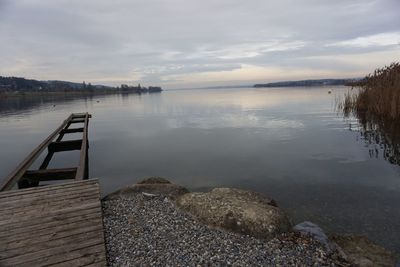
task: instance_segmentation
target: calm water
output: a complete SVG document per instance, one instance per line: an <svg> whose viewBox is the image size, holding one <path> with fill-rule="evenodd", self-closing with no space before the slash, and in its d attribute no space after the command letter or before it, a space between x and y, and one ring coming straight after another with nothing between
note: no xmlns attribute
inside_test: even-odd
<svg viewBox="0 0 400 267"><path fill-rule="evenodd" d="M165 91L160 94L142 95L114 95L80 99L68 98L17 98L0 100L0 177L6 176L16 165L72 112L90 112L93 116L90 122L90 176L100 178L104 195L148 176L164 176L193 190L206 190L211 187L222 186L238 187L260 191L276 199L278 203L290 213L295 222L310 220L320 224L326 231L366 233L370 238L400 253L400 167L389 163L375 153L371 154L371 146L367 146L360 136L356 119L344 119L335 112L335 99L341 96L348 90L344 87L320 88L230 89ZM77 165L78 158L75 152L58 153L51 167L67 167ZM330 88L333 94L327 93Z"/></svg>

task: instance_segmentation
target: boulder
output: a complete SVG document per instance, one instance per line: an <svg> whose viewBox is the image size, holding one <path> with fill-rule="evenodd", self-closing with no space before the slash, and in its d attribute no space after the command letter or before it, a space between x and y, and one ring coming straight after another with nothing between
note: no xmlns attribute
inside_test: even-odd
<svg viewBox="0 0 400 267"><path fill-rule="evenodd" d="M391 267L395 266L395 258L393 254L389 251L382 247L374 243L365 236L346 234L348 235L332 235L331 240L335 242L343 251L347 255L347 260L354 266L366 267L371 266L386 266Z"/></svg>
<svg viewBox="0 0 400 267"><path fill-rule="evenodd" d="M151 177L143 180L133 185L125 187L110 194L102 199L106 201L122 197L127 199L132 194L142 193L146 196L152 196L159 195L167 197L174 199L179 196L185 194L189 192L185 187L171 183L171 182L164 178L158 177Z"/></svg>
<svg viewBox="0 0 400 267"><path fill-rule="evenodd" d="M185 194L177 198L176 202L179 207L195 216L200 221L211 226L220 227L236 232L251 235L256 237L269 239L274 237L278 233L289 231L291 227L291 223L285 213L279 208L274 200L265 197L258 193L254 192L231 188L214 188L211 192L203 193L198 192Z"/></svg>

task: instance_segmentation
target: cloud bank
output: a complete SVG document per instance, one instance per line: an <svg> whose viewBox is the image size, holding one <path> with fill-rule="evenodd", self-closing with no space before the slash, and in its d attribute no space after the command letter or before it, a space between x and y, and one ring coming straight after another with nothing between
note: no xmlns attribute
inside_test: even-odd
<svg viewBox="0 0 400 267"><path fill-rule="evenodd" d="M399 0L343 0L331 1L309 0L242 1L236 0L167 0L118 0L114 1L96 0L91 1L61 0L57 1L43 0L0 0L0 75L8 75L28 77L39 79L59 79L116 85L122 83L136 83L160 85L167 88L206 86L228 84L248 84L286 79L298 79L328 77L361 77L376 68L400 59L400 18L398 14L400 4Z"/></svg>

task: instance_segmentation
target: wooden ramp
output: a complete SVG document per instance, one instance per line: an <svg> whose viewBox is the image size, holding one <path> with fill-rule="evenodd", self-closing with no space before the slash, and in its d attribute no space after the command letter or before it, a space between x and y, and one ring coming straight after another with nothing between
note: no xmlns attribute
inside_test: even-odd
<svg viewBox="0 0 400 267"><path fill-rule="evenodd" d="M12 191L0 192L0 266L106 266L106 258L99 185L97 179L91 180L77 181L55 185L16 190Z"/></svg>

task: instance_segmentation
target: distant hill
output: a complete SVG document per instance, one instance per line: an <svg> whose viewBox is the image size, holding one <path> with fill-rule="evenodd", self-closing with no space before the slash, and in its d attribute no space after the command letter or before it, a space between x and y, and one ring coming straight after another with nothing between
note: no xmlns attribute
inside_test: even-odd
<svg viewBox="0 0 400 267"><path fill-rule="evenodd" d="M19 77L6 77L0 76L0 90L15 91L37 91L41 90L46 91L51 91L74 90L84 89L105 88L112 88L112 87L100 85L91 85L90 83L86 84L85 82L81 83L77 83L65 81L52 80L46 81L40 81L32 79L27 79Z"/></svg>
<svg viewBox="0 0 400 267"><path fill-rule="evenodd" d="M81 82L83 83L77 83L65 81L52 80L48 81L40 81L32 79L27 79L19 77L6 77L0 76L0 93L15 92L38 92L42 93L51 92L87 92L91 93L98 92L120 92L147 93L160 92L162 91L161 87L150 86L148 87L144 87L139 84L138 86L131 86L123 84L119 87L115 87L100 85L93 85L90 83Z"/></svg>
<svg viewBox="0 0 400 267"><path fill-rule="evenodd" d="M310 80L288 81L275 82L271 83L261 84L256 84L252 87L292 87L313 86L328 86L345 85L349 85L355 81L360 80L357 78L353 79L324 79Z"/></svg>

